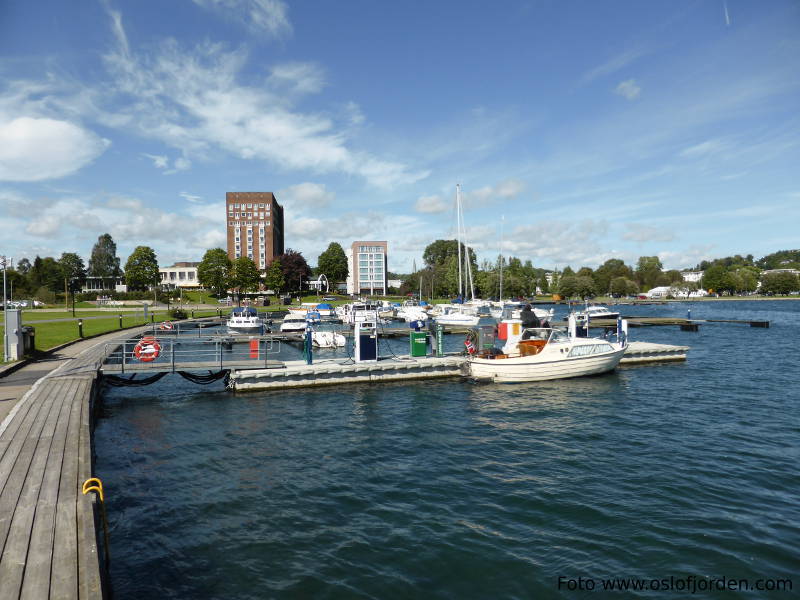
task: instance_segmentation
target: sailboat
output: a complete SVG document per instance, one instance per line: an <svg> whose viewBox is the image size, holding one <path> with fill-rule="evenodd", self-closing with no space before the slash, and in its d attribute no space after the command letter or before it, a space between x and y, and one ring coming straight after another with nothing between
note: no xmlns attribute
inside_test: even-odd
<svg viewBox="0 0 800 600"><path fill-rule="evenodd" d="M458 294L462 304L451 305L444 308L444 313L434 318L437 323L443 325L451 325L472 327L478 324L480 317L474 314L468 314L463 303L468 286L473 304L475 299L469 250L466 241L466 235L463 218L463 209L461 201L460 184L456 185L456 227L458 266ZM462 245L464 253L463 261L464 265L462 269Z"/></svg>

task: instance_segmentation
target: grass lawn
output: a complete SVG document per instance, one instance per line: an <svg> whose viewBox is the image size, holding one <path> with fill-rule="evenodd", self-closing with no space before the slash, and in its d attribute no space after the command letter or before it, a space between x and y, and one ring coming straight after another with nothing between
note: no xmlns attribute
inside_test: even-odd
<svg viewBox="0 0 800 600"><path fill-rule="evenodd" d="M83 319L83 333L85 337L116 331L120 329L119 315L113 313L94 311L82 313L73 320L70 313L30 311L23 314L23 323L35 326L35 345L37 350L46 350L74 340L79 339L77 322L79 318ZM141 313L123 313L122 323L123 328L147 324ZM195 317L216 316L217 310L195 310ZM153 313L156 323L165 320L167 316L165 310ZM70 321L50 322L37 322L37 321L70 317ZM2 319L0 319L0 340L3 335ZM87 316L102 316L103 318L88 319ZM0 357L6 358L2 354L2 344L0 344Z"/></svg>

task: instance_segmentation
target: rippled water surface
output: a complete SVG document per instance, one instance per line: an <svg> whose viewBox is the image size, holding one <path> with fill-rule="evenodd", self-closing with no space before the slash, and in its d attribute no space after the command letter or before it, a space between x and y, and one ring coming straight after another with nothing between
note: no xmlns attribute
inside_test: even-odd
<svg viewBox="0 0 800 600"><path fill-rule="evenodd" d="M457 380L364 385L233 395L218 383L204 388L170 375L150 387L107 390L95 435L97 475L104 480L111 528L112 581L116 598L544 598L576 595L556 585L559 577L789 577L800 590L800 388L798 384L800 301L702 303L623 308L622 314L684 316L690 307L694 318L771 320L769 330L733 324L702 324L698 333L682 332L676 327L633 328L632 339L691 345L689 360L683 364L622 368L605 376L520 385L471 384ZM648 593L641 597L685 597L677 592ZM730 591L725 597L760 597Z"/></svg>

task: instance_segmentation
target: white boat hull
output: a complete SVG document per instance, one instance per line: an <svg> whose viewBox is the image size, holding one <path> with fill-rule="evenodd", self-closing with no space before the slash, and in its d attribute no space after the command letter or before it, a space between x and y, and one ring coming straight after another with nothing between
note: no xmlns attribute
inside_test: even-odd
<svg viewBox="0 0 800 600"><path fill-rule="evenodd" d="M346 344L346 338L342 334L331 331L316 331L312 333L312 342L316 347L327 348L344 347Z"/></svg>
<svg viewBox="0 0 800 600"><path fill-rule="evenodd" d="M261 319L233 318L228 320L226 324L228 332L232 333L248 335L261 335L263 325Z"/></svg>
<svg viewBox="0 0 800 600"><path fill-rule="evenodd" d="M435 318L436 323L441 325L464 326L472 327L478 325L480 318L479 316L474 316L459 314L451 314L438 317Z"/></svg>
<svg viewBox="0 0 800 600"><path fill-rule="evenodd" d="M506 383L515 383L550 380L599 374L611 371L617 366L625 351L625 347L614 346L613 351L585 356L568 357L558 351L554 352L543 352L537 355L490 359L486 358L472 357L468 363L470 376L477 379Z"/></svg>

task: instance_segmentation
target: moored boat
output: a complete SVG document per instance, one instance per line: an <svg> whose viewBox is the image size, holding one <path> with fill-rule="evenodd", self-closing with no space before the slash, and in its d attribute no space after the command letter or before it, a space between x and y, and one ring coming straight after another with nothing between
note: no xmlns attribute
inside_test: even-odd
<svg viewBox="0 0 800 600"><path fill-rule="evenodd" d="M506 343L501 350L493 348L481 350L471 356L468 362L469 375L475 379L506 383L539 381L592 375L612 371L619 363L627 347L625 324L621 325L615 341L596 338L579 338L575 335L576 323L572 318L568 332L550 328L523 329L519 320L504 320L499 327L499 338L506 337ZM475 347L469 343L468 348Z"/></svg>
<svg viewBox="0 0 800 600"><path fill-rule="evenodd" d="M574 313L576 321L579 323L585 322L587 315L590 320L599 319L616 319L620 316L620 312L613 311L604 306L598 306L589 306L582 311Z"/></svg>
<svg viewBox="0 0 800 600"><path fill-rule="evenodd" d="M280 331L283 333L291 332L289 333L304 332L308 324L305 314L301 314L296 312L289 312L284 318L280 326Z"/></svg>
<svg viewBox="0 0 800 600"><path fill-rule="evenodd" d="M249 334L258 335L262 333L263 329L263 321L258 315L257 310L252 307L235 307L232 311L226 323L227 328L230 333Z"/></svg>

